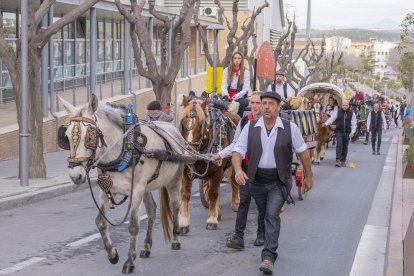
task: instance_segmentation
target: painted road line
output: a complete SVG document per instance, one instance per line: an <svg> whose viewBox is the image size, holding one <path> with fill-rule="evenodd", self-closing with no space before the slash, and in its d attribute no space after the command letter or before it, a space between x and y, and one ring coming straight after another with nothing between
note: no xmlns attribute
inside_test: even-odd
<svg viewBox="0 0 414 276"><path fill-rule="evenodd" d="M100 237L100 234L98 233L91 235L81 239L75 242L74 242L67 244L67 246L72 247L77 247L84 244L92 241Z"/></svg>
<svg viewBox="0 0 414 276"><path fill-rule="evenodd" d="M42 261L46 259L45 257L35 257L19 263L18 263L10 267L0 270L0 275L5 275L13 273L23 269L29 266L37 263Z"/></svg>
<svg viewBox="0 0 414 276"><path fill-rule="evenodd" d="M147 219L148 218L147 214L143 214L145 215L140 216L139 220L141 221ZM130 221L126 221L126 222L123 223L125 224L129 224Z"/></svg>

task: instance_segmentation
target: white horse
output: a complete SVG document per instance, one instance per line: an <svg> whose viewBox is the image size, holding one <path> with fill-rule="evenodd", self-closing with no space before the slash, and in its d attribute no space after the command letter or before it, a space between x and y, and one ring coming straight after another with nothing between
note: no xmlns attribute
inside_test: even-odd
<svg viewBox="0 0 414 276"><path fill-rule="evenodd" d="M152 235L156 212L156 205L150 192L160 188L161 221L165 239L171 242L171 234L170 223L173 222L172 250L180 250L178 216L180 205L180 193L184 164L148 158L144 153L136 164L134 173L133 194L131 194L132 166L127 167L123 172L107 171L103 173L109 175L113 182L110 192L114 195L130 196L131 210L129 226L130 244L127 261L123 265L122 273L132 273L134 269L134 261L136 257L136 240L139 228L139 208L143 200L147 211L148 219L148 227L144 244L144 249L141 250L140 257L145 258L149 256L152 245ZM64 135L69 139L71 156L68 160L70 164L69 173L70 177L75 184L80 184L85 182L87 174L87 165L101 158L100 162L108 164L122 155L122 140L124 123L123 119L126 115L126 110L122 108L116 108L104 105L98 105L98 98L93 94L90 101L86 106L79 108L74 107L67 101L60 99L71 118ZM112 204L106 193L101 191L100 196L100 210L95 221L101 235L109 261L114 265L119 261L118 253L111 240L107 227L107 223L104 216ZM148 126L142 123L140 132L147 137L146 150L166 150L166 145L163 138ZM159 122L155 124L176 138L178 144L182 146L186 143L177 129L171 124ZM90 147L90 140L95 140L96 147ZM100 147L99 142L103 143L104 140L108 146ZM157 166L159 174L155 173ZM102 174L100 169L98 174Z"/></svg>

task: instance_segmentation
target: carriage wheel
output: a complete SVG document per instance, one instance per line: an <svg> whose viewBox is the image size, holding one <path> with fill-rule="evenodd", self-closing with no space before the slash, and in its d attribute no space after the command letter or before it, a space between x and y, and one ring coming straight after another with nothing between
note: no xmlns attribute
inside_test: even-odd
<svg viewBox="0 0 414 276"><path fill-rule="evenodd" d="M206 208L209 208L208 189L209 187L209 181L207 180L201 180L200 178L199 183L199 189L200 197L202 205Z"/></svg>

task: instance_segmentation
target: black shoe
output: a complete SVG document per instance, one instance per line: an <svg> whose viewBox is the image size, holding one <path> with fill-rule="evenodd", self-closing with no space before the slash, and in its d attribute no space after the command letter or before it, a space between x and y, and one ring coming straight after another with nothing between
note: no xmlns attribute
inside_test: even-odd
<svg viewBox="0 0 414 276"><path fill-rule="evenodd" d="M377 155L380 155L380 151L377 151Z"/></svg>
<svg viewBox="0 0 414 276"><path fill-rule="evenodd" d="M257 236L255 242L254 240L254 245L257 246L263 246L264 244L264 238L262 233L257 233Z"/></svg>
<svg viewBox="0 0 414 276"><path fill-rule="evenodd" d="M243 250L244 248L244 242L243 238L240 237L234 234L230 240L229 238L226 242L226 246L233 249L239 250Z"/></svg>
<svg viewBox="0 0 414 276"><path fill-rule="evenodd" d="M337 160L335 164L336 167L341 167L341 161Z"/></svg>
<svg viewBox="0 0 414 276"><path fill-rule="evenodd" d="M272 262L269 260L266 259L264 260L263 261L259 267L259 270L263 272L265 274L273 274L273 270L274 266L273 262Z"/></svg>
<svg viewBox="0 0 414 276"><path fill-rule="evenodd" d="M376 155L376 152L374 151L373 150L372 155Z"/></svg>
<svg viewBox="0 0 414 276"><path fill-rule="evenodd" d="M363 143L364 145L368 145L368 141L364 141Z"/></svg>

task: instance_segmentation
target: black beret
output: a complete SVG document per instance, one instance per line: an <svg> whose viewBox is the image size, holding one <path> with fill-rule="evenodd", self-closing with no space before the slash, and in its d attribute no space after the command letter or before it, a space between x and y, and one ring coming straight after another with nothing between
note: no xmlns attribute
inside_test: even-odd
<svg viewBox="0 0 414 276"><path fill-rule="evenodd" d="M285 76L285 75L284 71L278 70L276 73L276 75L280 75Z"/></svg>
<svg viewBox="0 0 414 276"><path fill-rule="evenodd" d="M270 98L274 99L280 103L282 100L281 96L277 93L272 91L267 91L269 92L265 92L260 96L261 100L264 98Z"/></svg>

